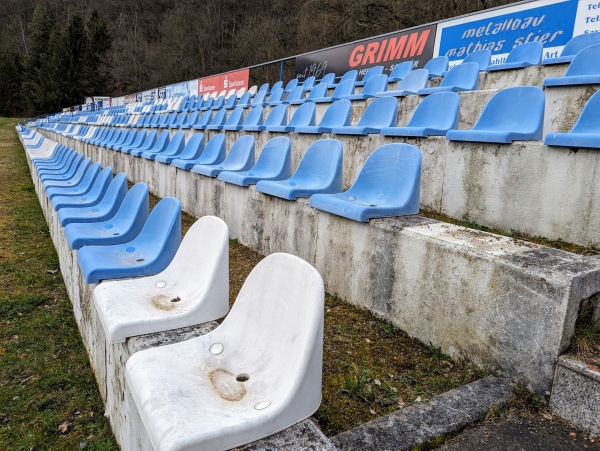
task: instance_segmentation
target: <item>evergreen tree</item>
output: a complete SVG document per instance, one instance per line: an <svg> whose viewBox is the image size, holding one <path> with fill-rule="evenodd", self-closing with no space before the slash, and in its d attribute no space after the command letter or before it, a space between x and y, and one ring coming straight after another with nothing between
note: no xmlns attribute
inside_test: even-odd
<svg viewBox="0 0 600 451"><path fill-rule="evenodd" d="M19 53L13 50L3 49L0 52L0 116L16 117L22 113L21 84L21 66Z"/></svg>
<svg viewBox="0 0 600 451"><path fill-rule="evenodd" d="M54 82L58 89L57 93L60 107L64 107L83 103L85 94L84 89L85 80L84 79L85 71L88 55L88 42L83 19L78 14L74 14L70 19L67 27L59 41L54 72L55 78Z"/></svg>
<svg viewBox="0 0 600 451"><path fill-rule="evenodd" d="M112 39L105 21L95 9L91 15L87 25L88 47L87 60L85 70L85 83L86 95L106 95L109 87L110 79L109 67L107 63L106 57L112 46Z"/></svg>
<svg viewBox="0 0 600 451"><path fill-rule="evenodd" d="M45 90L47 82L45 79L47 75L42 68L49 55L49 48L50 38L55 28L55 21L50 11L40 2L35 7L32 20L28 27L29 36L27 40L27 53L23 62L23 97L30 112L37 113L44 111L43 106L46 103L45 98L47 94Z"/></svg>

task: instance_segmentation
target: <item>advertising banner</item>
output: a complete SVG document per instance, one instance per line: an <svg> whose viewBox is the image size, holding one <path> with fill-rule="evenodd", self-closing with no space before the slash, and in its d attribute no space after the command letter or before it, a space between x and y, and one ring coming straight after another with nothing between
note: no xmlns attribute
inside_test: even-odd
<svg viewBox="0 0 600 451"><path fill-rule="evenodd" d="M579 2L575 0L543 0L489 11L439 23L436 38L434 56L448 56L452 66L463 60L466 55L478 50L489 49L492 53L492 64L503 63L511 50L519 45L529 42L541 42L544 46L544 58L558 56L563 47L574 35L574 28Z"/></svg>
<svg viewBox="0 0 600 451"><path fill-rule="evenodd" d="M198 95L211 94L215 92L219 93L224 90L227 91L234 89L238 90L242 88L248 88L249 78L249 69L241 69L243 70L229 72L224 74L198 79L197 93Z"/></svg>
<svg viewBox="0 0 600 451"><path fill-rule="evenodd" d="M573 36L595 32L600 32L600 1L596 0L580 0L578 3L578 7Z"/></svg>
<svg viewBox="0 0 600 451"><path fill-rule="evenodd" d="M120 106L125 104L125 98L126 97L123 96L119 97L111 98L111 106Z"/></svg>
<svg viewBox="0 0 600 451"><path fill-rule="evenodd" d="M142 95L142 101L146 102L147 101L153 101L158 99L158 89L156 88L154 89L148 90L143 92Z"/></svg>
<svg viewBox="0 0 600 451"><path fill-rule="evenodd" d="M301 81L311 76L321 79L326 73L334 72L338 78L348 71L354 69L358 70L360 80L370 67L383 65L385 74L389 75L395 65L401 62L410 60L414 61L414 68L421 68L433 55L436 25L431 25L392 34L377 38L353 42L349 44L306 54L296 58L295 69L296 77Z"/></svg>
<svg viewBox="0 0 600 451"><path fill-rule="evenodd" d="M167 86L166 88L166 98L169 99L174 97L183 96L190 96L190 82L186 81L187 82L183 82ZM196 95L197 90L192 93Z"/></svg>
<svg viewBox="0 0 600 451"><path fill-rule="evenodd" d="M129 94L124 96L124 100L123 103L126 104L134 103L138 101L137 98L137 93L133 93L135 94Z"/></svg>

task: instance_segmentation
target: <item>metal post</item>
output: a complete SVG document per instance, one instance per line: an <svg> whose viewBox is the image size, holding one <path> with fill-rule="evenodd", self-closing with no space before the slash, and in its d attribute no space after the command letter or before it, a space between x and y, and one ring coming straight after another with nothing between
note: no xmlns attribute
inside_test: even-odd
<svg viewBox="0 0 600 451"><path fill-rule="evenodd" d="M280 63L280 81L283 81L284 63L283 59Z"/></svg>

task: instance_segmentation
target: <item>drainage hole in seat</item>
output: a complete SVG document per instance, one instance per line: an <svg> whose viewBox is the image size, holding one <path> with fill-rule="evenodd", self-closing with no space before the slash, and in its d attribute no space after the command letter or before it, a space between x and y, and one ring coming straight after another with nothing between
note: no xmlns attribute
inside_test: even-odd
<svg viewBox="0 0 600 451"><path fill-rule="evenodd" d="M248 381L250 377L248 374L243 373L236 376L236 381L240 382L244 382Z"/></svg>
<svg viewBox="0 0 600 451"><path fill-rule="evenodd" d="M180 301L181 300L180 297L176 297L172 299L171 298L170 302L175 303Z"/></svg>
<svg viewBox="0 0 600 451"><path fill-rule="evenodd" d="M142 262L145 260L143 259L137 259L136 262Z"/></svg>

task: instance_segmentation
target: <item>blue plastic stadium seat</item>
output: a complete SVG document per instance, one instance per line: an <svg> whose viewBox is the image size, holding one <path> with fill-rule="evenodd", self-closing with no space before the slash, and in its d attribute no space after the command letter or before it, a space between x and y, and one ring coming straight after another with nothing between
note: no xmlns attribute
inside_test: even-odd
<svg viewBox="0 0 600 451"><path fill-rule="evenodd" d="M143 141L140 145L136 146L135 145L122 147L120 150L124 153L130 153L134 150L143 152L152 148L155 143L157 139L158 134L156 130L148 132Z"/></svg>
<svg viewBox="0 0 600 451"><path fill-rule="evenodd" d="M314 76L308 76L301 84L301 85L304 91L308 91L312 90L314 86L316 81L316 77Z"/></svg>
<svg viewBox="0 0 600 451"><path fill-rule="evenodd" d="M89 190L84 194L74 196L68 195L59 195L55 196L51 199L51 203L55 211L68 207L75 207L94 206L100 202L112 180L112 167L107 166L97 175Z"/></svg>
<svg viewBox="0 0 600 451"><path fill-rule="evenodd" d="M321 82L313 87L307 97L299 99L294 100L290 100L287 102L291 105L298 105L302 104L306 102L312 102L316 99L318 99L326 96L328 87L328 82Z"/></svg>
<svg viewBox="0 0 600 451"><path fill-rule="evenodd" d="M544 140L544 144L551 146L580 147L593 148L600 148L600 90L593 94L584 107L577 121L571 130L566 133L551 133L547 134Z"/></svg>
<svg viewBox="0 0 600 451"><path fill-rule="evenodd" d="M255 184L261 180L280 180L289 178L291 174L291 142L289 138L285 137L277 137L270 140L266 143L255 164L252 168L247 171L235 172L224 171L219 174L218 178L223 181L241 186L247 186L251 184Z"/></svg>
<svg viewBox="0 0 600 451"><path fill-rule="evenodd" d="M142 157L152 160L154 160L160 156L166 157L178 155L183 150L185 141L185 133L180 131L174 134L163 151L157 152L148 151L141 154Z"/></svg>
<svg viewBox="0 0 600 451"><path fill-rule="evenodd" d="M79 217L71 223L65 225L64 230L65 237L71 249L76 250L88 245L109 245L129 242L137 236L146 222L149 212L149 191L147 185L143 183L137 183L126 194L116 213L108 218L92 216L92 221L81 221Z"/></svg>
<svg viewBox="0 0 600 451"><path fill-rule="evenodd" d="M408 73L399 83L396 89L392 91L385 91L376 94L376 97L401 97L409 95L416 95L418 91L426 87L428 84L429 72L425 69L417 69Z"/></svg>
<svg viewBox="0 0 600 451"><path fill-rule="evenodd" d="M294 113L291 119L287 125L273 125L275 126L266 125L265 130L271 132L286 132L295 131L295 127L310 126L314 126L316 114L316 103L308 102L299 106Z"/></svg>
<svg viewBox="0 0 600 451"><path fill-rule="evenodd" d="M180 112L176 119L168 128L177 129L182 125L183 125L187 117L187 110Z"/></svg>
<svg viewBox="0 0 600 451"><path fill-rule="evenodd" d="M285 104L289 104L292 102L303 103L305 99L305 90L303 86L297 86L291 91L290 91L286 98L281 100L278 102L269 103L272 105L277 105L282 103Z"/></svg>
<svg viewBox="0 0 600 451"><path fill-rule="evenodd" d="M225 144L225 135L221 133L213 136L208 142L199 156L194 159L189 159L179 158L172 161L170 164L181 169L188 170L197 164L217 164L223 161L226 155Z"/></svg>
<svg viewBox="0 0 600 451"><path fill-rule="evenodd" d="M394 66L388 79L388 82L397 82L403 79L408 73L412 71L414 63L413 61L405 61L400 63L399 63Z"/></svg>
<svg viewBox="0 0 600 451"><path fill-rule="evenodd" d="M278 88L272 91L266 104L269 105L273 106L281 104L284 96L285 92L283 88Z"/></svg>
<svg viewBox="0 0 600 451"><path fill-rule="evenodd" d="M235 93L226 98L224 105L223 103L223 108L228 110L231 109L235 108L237 103L237 96Z"/></svg>
<svg viewBox="0 0 600 451"><path fill-rule="evenodd" d="M350 70L345 73L342 76L339 82L337 83L333 83L329 86L335 88L338 84L347 81L351 81L352 83L353 88L358 78L358 71L356 70Z"/></svg>
<svg viewBox="0 0 600 451"><path fill-rule="evenodd" d="M250 110L243 123L240 127L224 127L224 130L246 130L246 127L249 127L253 129L257 129L257 127L263 123L263 115L264 107L258 106L259 107L254 107Z"/></svg>
<svg viewBox="0 0 600 451"><path fill-rule="evenodd" d="M483 49L485 50L479 50L471 53L466 56L462 62L462 63L473 62L479 64L479 71L487 71L491 61L491 50Z"/></svg>
<svg viewBox="0 0 600 451"><path fill-rule="evenodd" d="M166 131L161 132L156 141L150 148L146 149L132 149L129 153L131 155L140 157L144 154L146 154L146 158L150 159L151 156L163 152L167 147L169 143L170 139L170 134L168 130L164 130Z"/></svg>
<svg viewBox="0 0 600 451"><path fill-rule="evenodd" d="M91 188L95 179L100 172L100 163L94 163L88 167L79 179L72 178L71 181L55 181L48 185L45 190L48 199L52 199L53 197L65 195L75 196L87 193Z"/></svg>
<svg viewBox="0 0 600 451"><path fill-rule="evenodd" d="M124 148L131 147L135 148L141 146L144 141L146 137L146 132L143 130L136 131L132 130L135 134L134 138L129 142L124 142L123 144L113 145L112 149L120 151Z"/></svg>
<svg viewBox="0 0 600 451"><path fill-rule="evenodd" d="M332 133L338 134L365 135L371 133L378 133L383 127L391 127L397 123L398 100L394 97L382 97L374 100L367 106L361 118L356 126L332 127Z"/></svg>
<svg viewBox="0 0 600 451"><path fill-rule="evenodd" d="M543 83L544 86L562 86L588 84L596 84L600 83L600 44L596 44L585 48L576 54L566 71L564 77L546 78Z"/></svg>
<svg viewBox="0 0 600 451"><path fill-rule="evenodd" d="M93 206L81 207L61 208L58 212L57 216L60 224L63 227L71 223L99 222L113 217L117 212L127 192L127 179L125 173L118 173L112 180L99 203Z"/></svg>
<svg viewBox="0 0 600 451"><path fill-rule="evenodd" d="M403 127L386 127L381 129L380 134L384 136L423 137L435 135L436 136L444 136L449 130L458 129L459 110L460 96L454 92L442 92L440 93L435 93L423 99L417 106L408 124Z"/></svg>
<svg viewBox="0 0 600 451"><path fill-rule="evenodd" d="M250 103L249 107L255 107L260 106L264 107L268 104L265 100L267 94L265 90L261 91L259 90L255 95Z"/></svg>
<svg viewBox="0 0 600 451"><path fill-rule="evenodd" d="M240 107L236 107L230 114L225 123L221 126L215 126L209 125L206 130L237 130L241 129L244 119L244 108Z"/></svg>
<svg viewBox="0 0 600 451"><path fill-rule="evenodd" d="M222 108L216 112L210 123L206 125L205 130L218 130L222 129L226 121L227 115L227 109Z"/></svg>
<svg viewBox="0 0 600 451"><path fill-rule="evenodd" d="M155 159L155 161L168 164L177 159L195 159L199 157L203 149L204 133L194 133L185 145L179 154L174 154L168 155L164 154L158 155ZM173 138L175 140L175 134Z"/></svg>
<svg viewBox="0 0 600 451"><path fill-rule="evenodd" d="M494 71L521 68L529 66L540 65L543 57L543 44L539 42L529 42L517 46L511 50L504 63L492 65L488 67L488 71Z"/></svg>
<svg viewBox="0 0 600 451"><path fill-rule="evenodd" d="M283 81L280 80L276 82L270 87L272 88L265 93L268 95L270 95L275 91L279 89L283 89ZM268 89L268 85L267 83L267 87Z"/></svg>
<svg viewBox="0 0 600 451"><path fill-rule="evenodd" d="M421 152L417 147L406 144L387 144L378 148L372 153L364 164L356 180L350 189L342 193L332 194L314 194L309 201L309 206L357 221L366 222L373 218L415 214L419 213L420 191Z"/></svg>
<svg viewBox="0 0 600 451"><path fill-rule="evenodd" d="M214 104L215 100L214 97L210 96L204 101L202 105L199 109L199 111L207 111L211 109Z"/></svg>
<svg viewBox="0 0 600 451"><path fill-rule="evenodd" d="M128 243L105 246L85 246L78 251L77 258L82 275L87 283L97 283L101 280L145 276L159 273L167 267L175 255L181 240L181 209L180 202L174 197L165 197L155 206L138 236Z"/></svg>
<svg viewBox="0 0 600 451"><path fill-rule="evenodd" d="M448 69L449 62L449 58L446 56L439 56L429 60L425 65L423 69L427 70L429 78L442 76Z"/></svg>
<svg viewBox="0 0 600 451"><path fill-rule="evenodd" d="M378 75L379 75L383 74L384 66L375 66L368 69L361 80L355 82L355 86L363 86L372 78Z"/></svg>
<svg viewBox="0 0 600 451"><path fill-rule="evenodd" d="M418 90L418 95L427 95L439 92L452 92L476 90L477 88L479 77L479 64L472 62L468 62L455 66L449 70L438 87L431 87Z"/></svg>
<svg viewBox="0 0 600 451"><path fill-rule="evenodd" d="M236 107L247 108L250 106L250 102L252 97L252 95L250 92L246 91L240 98L237 103Z"/></svg>
<svg viewBox="0 0 600 451"><path fill-rule="evenodd" d="M319 81L319 83L326 83L328 87L333 87L333 85L335 82L335 77L336 79L335 73L331 72L324 75Z"/></svg>
<svg viewBox="0 0 600 451"><path fill-rule="evenodd" d="M223 95L219 96L217 98L210 108L210 109L215 110L217 110L223 108L225 103L225 96Z"/></svg>
<svg viewBox="0 0 600 451"><path fill-rule="evenodd" d="M190 171L210 177L216 177L223 171L245 171L249 169L254 165L255 155L255 138L251 135L244 135L236 140L231 147L228 155L221 163L215 164L198 164L193 166Z"/></svg>
<svg viewBox="0 0 600 451"><path fill-rule="evenodd" d="M241 128L245 131L260 131L264 130L269 126L278 126L287 125L288 105L284 104L280 104L271 109L268 115L263 124L257 125L245 125Z"/></svg>
<svg viewBox="0 0 600 451"><path fill-rule="evenodd" d="M562 51L560 57L551 58L547 58L543 60L542 64L547 65L566 63L570 63L578 52L592 45L600 44L600 33L592 32L594 33L585 33L574 37L567 42Z"/></svg>
<svg viewBox="0 0 600 451"><path fill-rule="evenodd" d="M209 109L205 111L204 111L201 116L197 119L196 123L193 124L191 128L195 130L202 130L206 129L206 127L211 121L213 112Z"/></svg>
<svg viewBox="0 0 600 451"><path fill-rule="evenodd" d="M317 141L310 146L303 157L297 170L292 177L286 180L260 180L256 186L257 191L274 196L293 201L299 197L307 197L319 193L336 193L342 191L342 175L343 147L341 142L333 139L323 139Z"/></svg>
<svg viewBox="0 0 600 451"><path fill-rule="evenodd" d="M335 88L331 96L325 96L318 98L314 98L311 100L315 103L328 103L336 101L341 99L354 93L354 81L350 80L343 80L338 83Z"/></svg>
<svg viewBox="0 0 600 451"><path fill-rule="evenodd" d="M542 133L545 99L543 90L539 87L527 86L508 88L500 91L493 96L486 105L473 129L469 130L451 130L446 135L446 139L454 141L461 141L509 143L515 140L538 140L542 139Z"/></svg>
<svg viewBox="0 0 600 451"><path fill-rule="evenodd" d="M138 131L131 129L133 130L130 130L124 134L124 138L115 143L109 144L106 147L114 150L118 148L118 146L124 146L131 145L137 136L138 132Z"/></svg>
<svg viewBox="0 0 600 451"><path fill-rule="evenodd" d="M335 102L330 105L323 116L320 123L315 126L299 126L295 127L294 132L299 133L305 133L318 134L327 132L331 132L334 127L345 127L350 125L352 113L352 106L350 101L346 99L342 99Z"/></svg>
<svg viewBox="0 0 600 451"><path fill-rule="evenodd" d="M298 82L299 83L297 78L292 78L294 79L289 80L284 89L285 94L286 93L289 93L298 86Z"/></svg>
<svg viewBox="0 0 600 451"><path fill-rule="evenodd" d="M196 121L197 121L200 113L197 110L190 113L190 114L185 121L179 128L182 129L191 129Z"/></svg>
<svg viewBox="0 0 600 451"><path fill-rule="evenodd" d="M376 75L368 80L360 93L349 95L343 96L342 98L350 100L363 100L369 98L374 98L377 93L383 92L387 90L388 82L388 77L384 74L379 74L381 75Z"/></svg>

